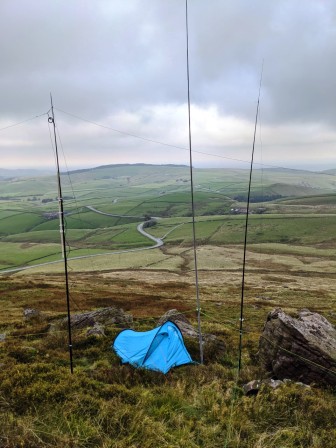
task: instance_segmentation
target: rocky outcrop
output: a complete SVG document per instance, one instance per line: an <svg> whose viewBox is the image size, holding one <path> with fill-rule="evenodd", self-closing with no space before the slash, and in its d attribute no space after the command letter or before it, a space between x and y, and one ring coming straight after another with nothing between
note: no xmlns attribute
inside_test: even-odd
<svg viewBox="0 0 336 448"><path fill-rule="evenodd" d="M177 325L181 332L184 338L185 337L194 339L198 339L198 332L184 314L180 312L176 309L173 309L166 312L159 320L157 324L158 326L163 324L167 321L172 321ZM225 342L217 336L212 334L202 332L202 339L205 351L211 352L211 358L215 358L219 356L223 355L226 349ZM207 353L205 353L206 358L207 357Z"/></svg>
<svg viewBox="0 0 336 448"><path fill-rule="evenodd" d="M262 386L264 386L271 389L276 389L284 385L290 384L294 384L304 388L310 388L310 386L305 384L301 382L293 382L289 379L280 380L276 380L271 378L267 379L265 379L253 380L248 383L243 385L243 390L246 396L252 396L258 394L258 393Z"/></svg>
<svg viewBox="0 0 336 448"><path fill-rule="evenodd" d="M198 331L196 331L190 322L183 313L179 312L176 308L168 311L158 320L157 325L159 326L164 324L165 322L170 321L174 322L179 328L183 336L194 338L198 338Z"/></svg>
<svg viewBox="0 0 336 448"><path fill-rule="evenodd" d="M99 331L104 331L102 326L115 325L125 327L129 327L133 320L131 315L125 313L122 309L115 307L108 307L106 308L100 309L89 312L80 313L71 315L71 326L74 330L79 329L83 329L89 327L94 327L99 328ZM64 318L54 323L53 327L62 328L66 328L68 324L68 319Z"/></svg>
<svg viewBox="0 0 336 448"><path fill-rule="evenodd" d="M336 329L329 321L322 316L305 309L300 311L297 318L289 316L279 308L269 313L259 343L259 356L266 369L279 379L288 378L306 383L326 384L336 386Z"/></svg>

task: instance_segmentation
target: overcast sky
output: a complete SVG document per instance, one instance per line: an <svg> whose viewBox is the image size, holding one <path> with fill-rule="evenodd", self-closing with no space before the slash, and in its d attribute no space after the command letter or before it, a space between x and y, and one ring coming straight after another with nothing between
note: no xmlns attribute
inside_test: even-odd
<svg viewBox="0 0 336 448"><path fill-rule="evenodd" d="M118 163L188 163L188 125L186 61L185 0L0 0L0 51L1 59L0 82L0 138L2 167L26 167L53 166L54 161L46 115L6 129L10 125L44 114L50 109L49 91L53 94L57 127L68 168ZM264 60L255 163L315 169L336 168L336 0L189 0L189 42L192 146L194 166L234 166L247 169L251 153L260 76ZM167 144L163 145L126 135L130 134Z"/></svg>

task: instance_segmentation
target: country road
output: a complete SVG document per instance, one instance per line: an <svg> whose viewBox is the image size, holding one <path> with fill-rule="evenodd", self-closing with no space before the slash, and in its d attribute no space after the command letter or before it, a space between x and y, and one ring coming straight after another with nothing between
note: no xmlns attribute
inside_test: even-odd
<svg viewBox="0 0 336 448"><path fill-rule="evenodd" d="M139 233L153 241L155 244L151 246L142 247L133 249L122 250L88 255L73 257L69 257L68 260L75 260L96 257L104 255L111 255L132 252L137 252L145 250L149 250L157 248L163 246L164 243L162 239L154 237L145 231L143 227L146 222L145 220L136 227ZM35 265L18 267L10 269L2 270L1 269L0 274L8 274L37 267L60 263L65 261L61 258L60 260L42 263L36 264ZM109 216L118 217L127 217L120 215L114 215L99 211L89 206L85 206L92 211ZM134 216L131 218L135 218ZM140 218L143 219L143 217Z"/></svg>

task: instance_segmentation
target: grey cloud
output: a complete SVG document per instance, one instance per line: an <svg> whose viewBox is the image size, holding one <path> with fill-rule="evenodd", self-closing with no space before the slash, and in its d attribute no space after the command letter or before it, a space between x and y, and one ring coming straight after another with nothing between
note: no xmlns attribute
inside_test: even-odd
<svg viewBox="0 0 336 448"><path fill-rule="evenodd" d="M104 0L84 2L78 0L51 2L36 0L28 2L3 0L1 4L1 48L3 63L0 78L3 89L2 113L29 113L35 103L39 111L48 101L48 92L52 90L59 104L75 112L84 111L93 115L102 116L112 109L123 108L136 109L139 105L171 102L184 103L186 98L185 35L184 1L173 0L169 2L149 0L110 1ZM298 2L283 0L275 2L238 0L234 2L189 0L191 90L193 102L204 104L217 104L226 113L247 117L253 116L257 93L262 60L265 59L263 91L267 119L274 121L307 120L325 120L332 122L336 91L334 71L336 62L335 7L331 1L310 0Z"/></svg>
<svg viewBox="0 0 336 448"><path fill-rule="evenodd" d="M93 120L105 122L110 117L123 111L140 114L137 129L123 129L130 132L141 132L141 126L152 135L156 135L155 130L144 126L152 121L147 115L155 105L180 105L186 103L186 63L185 2L181 0L90 0L61 0L50 2L43 0L1 0L0 5L0 50L1 58L0 85L1 89L0 118L3 122L18 121L49 109L49 91L52 91L56 107ZM287 124L320 123L331 129L335 128L336 80L336 3L332 0L261 0L211 1L189 0L190 62L191 94L192 103L201 107L216 106L223 116L232 116L253 123L255 113L261 65L264 58L264 69L261 102L261 116L264 124L275 127ZM171 139L168 119L166 129L162 126L159 140ZM137 144L120 138L120 144L130 148ZM91 146L109 145L99 137ZM80 144L72 141L74 147Z"/></svg>

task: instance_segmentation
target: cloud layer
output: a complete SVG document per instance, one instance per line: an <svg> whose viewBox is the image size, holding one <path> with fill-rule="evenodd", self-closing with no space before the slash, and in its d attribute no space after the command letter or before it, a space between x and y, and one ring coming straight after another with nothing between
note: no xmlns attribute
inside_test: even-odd
<svg viewBox="0 0 336 448"><path fill-rule="evenodd" d="M72 166L126 162L179 163L188 162L187 152L123 135L69 116L59 110L132 134L184 148L188 148L186 62L185 3L180 0L103 0L41 1L1 0L0 11L2 69L0 75L1 96L0 109L0 128L47 111L49 107L49 91L53 93L57 123L68 163ZM195 163L226 166L230 158L248 160L251 149L261 68L264 61L258 143L262 142L263 160L285 166L336 166L333 154L336 132L335 106L336 102L336 3L331 0L280 0L276 2L239 0L234 2L189 0L190 81L192 108L192 140L194 149L211 155L195 153ZM47 121L43 117L0 132L0 142L4 153L3 166L51 165Z"/></svg>

